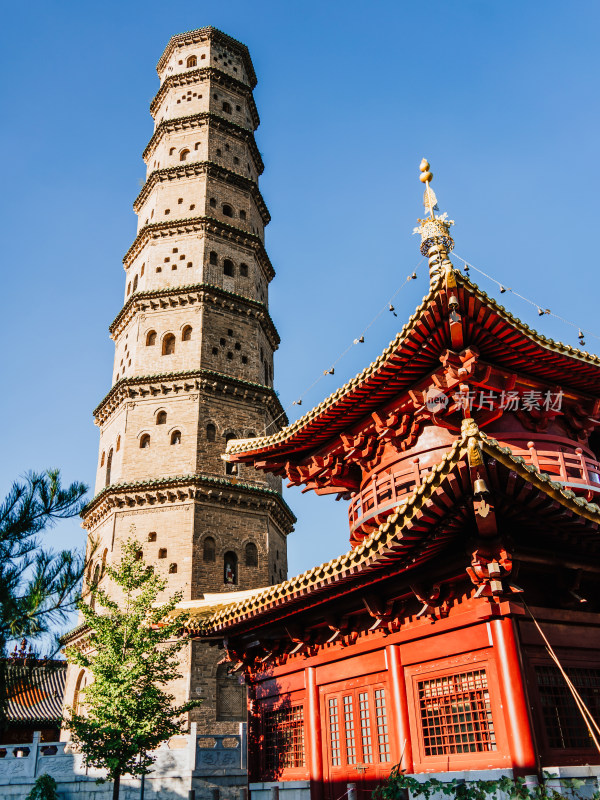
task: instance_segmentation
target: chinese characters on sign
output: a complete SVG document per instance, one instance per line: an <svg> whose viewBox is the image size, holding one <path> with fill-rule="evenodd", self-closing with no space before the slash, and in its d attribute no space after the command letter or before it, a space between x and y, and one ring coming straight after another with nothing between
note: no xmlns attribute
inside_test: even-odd
<svg viewBox="0 0 600 800"><path fill-rule="evenodd" d="M521 393L511 390L498 392L494 391L472 390L465 392L455 392L449 397L439 390L431 388L426 394L426 406L431 411L438 411L446 407L450 399L460 409L464 411L481 411L499 409L506 411L542 411L561 412L563 392L529 390Z"/></svg>

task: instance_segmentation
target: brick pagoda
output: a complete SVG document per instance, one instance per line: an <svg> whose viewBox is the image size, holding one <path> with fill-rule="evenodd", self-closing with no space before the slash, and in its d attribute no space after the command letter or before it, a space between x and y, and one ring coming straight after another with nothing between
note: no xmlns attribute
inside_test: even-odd
<svg viewBox="0 0 600 800"><path fill-rule="evenodd" d="M100 546L87 580L101 580L105 563L118 559L122 542L132 535L143 544L143 558L168 577L168 594L180 590L186 603L209 593L238 591L280 582L287 576L286 538L295 520L280 494L280 478L256 472L251 466L228 464L221 459L227 441L278 429L286 420L273 388L273 354L280 340L268 311L268 287L275 274L264 246L264 228L270 217L257 183L264 166L254 138L259 119L252 92L257 80L247 47L211 27L172 37L157 66L161 86L150 106L155 128L144 154L148 177L133 205L138 218L137 236L125 257L124 305L109 328L116 347L111 387L94 412L100 440L95 496L83 512L84 527ZM178 701L200 697L205 702L192 714L200 733L235 733L246 714L245 688L217 664L221 655L201 642L192 642L182 661L183 680L175 688ZM70 665L65 702L72 706L87 677ZM67 639L72 642L85 633L76 629Z"/></svg>

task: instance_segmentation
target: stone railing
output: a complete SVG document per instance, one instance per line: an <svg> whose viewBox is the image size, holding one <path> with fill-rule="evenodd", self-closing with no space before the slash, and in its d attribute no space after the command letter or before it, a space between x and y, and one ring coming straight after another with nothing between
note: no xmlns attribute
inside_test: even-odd
<svg viewBox="0 0 600 800"><path fill-rule="evenodd" d="M77 752L70 742L40 742L39 734L35 733L31 743L0 745L0 798L25 798L35 779L43 774L49 774L58 782L60 798L81 798L81 793L84 789L100 800L111 796L112 784L95 785L95 781L105 776L104 771L84 767L82 754ZM182 782L190 788L199 780L210 780L211 784L219 784L219 777L245 785L246 775L246 744L245 725L240 725L240 733L236 735L197 735L195 723L191 723L191 733L171 738L154 752L155 762L145 779L149 789L155 784L164 788L172 784L182 789ZM139 778L131 779L126 777L123 781L124 785L139 786Z"/></svg>

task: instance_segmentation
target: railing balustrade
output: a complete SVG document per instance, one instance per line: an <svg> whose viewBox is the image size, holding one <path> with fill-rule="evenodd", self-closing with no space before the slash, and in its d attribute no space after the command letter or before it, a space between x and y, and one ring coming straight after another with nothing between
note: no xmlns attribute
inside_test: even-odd
<svg viewBox="0 0 600 800"><path fill-rule="evenodd" d="M392 472L383 472L374 476L351 501L348 510L351 535L355 540L367 533L376 522L375 517L388 514L401 502L403 497L420 485L433 464L437 463L448 448L440 447L432 460L432 450L422 454L427 456L427 466L421 466L422 457L411 455L395 465L397 469ZM600 492L600 462L580 447L569 449L563 444L549 438L537 443L528 440L524 446L519 442L506 441L514 456L521 456L528 463L579 494L584 494L590 499ZM367 530L360 530L367 525Z"/></svg>

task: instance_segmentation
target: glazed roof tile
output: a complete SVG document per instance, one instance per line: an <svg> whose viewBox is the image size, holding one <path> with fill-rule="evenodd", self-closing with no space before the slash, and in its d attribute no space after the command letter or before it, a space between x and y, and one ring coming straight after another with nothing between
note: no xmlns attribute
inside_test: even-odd
<svg viewBox="0 0 600 800"><path fill-rule="evenodd" d="M324 424L327 413L327 427L330 428L332 416L344 413L346 428L348 423L347 410L348 403L358 408L361 399L358 394L367 388L386 370L392 368L402 377L402 368L392 364L392 359L403 355L403 346L409 342L419 322L431 308L434 301L444 287L443 275L434 283L422 302L395 338L376 359L361 372L296 421L271 435L243 440L232 440L227 444L226 454L231 455L260 453L280 449L285 452L285 446L302 443L306 448L308 439L314 441L314 425L319 421ZM555 360L564 361L596 368L600 367L600 357L543 336L520 320L459 272L454 272L457 285L515 330L537 347L553 355ZM600 369L594 379L600 391ZM568 363L563 363L563 373L569 377ZM405 353L406 364L414 351ZM534 362L532 369L537 369Z"/></svg>
<svg viewBox="0 0 600 800"><path fill-rule="evenodd" d="M211 616L206 609L197 618L193 609L184 611L185 625L191 630L214 635L226 629L306 594L307 590L316 591L343 580L358 569L362 573L378 566L392 554L392 544L396 553L402 544L402 531L424 506L446 477L467 455L469 440L475 439L485 454L494 458L580 517L581 516L600 526L600 506L589 502L525 461L522 457L513 455L509 447L504 447L481 431L471 419L463 433L424 478L422 484L403 499L392 515L359 546L331 560L277 585L258 590L243 600L214 608Z"/></svg>
<svg viewBox="0 0 600 800"><path fill-rule="evenodd" d="M7 663L8 676L7 685L8 700L6 712L9 723L58 723L62 717L62 705L65 688L67 661L49 661L47 662L38 662L32 665L25 663Z"/></svg>

